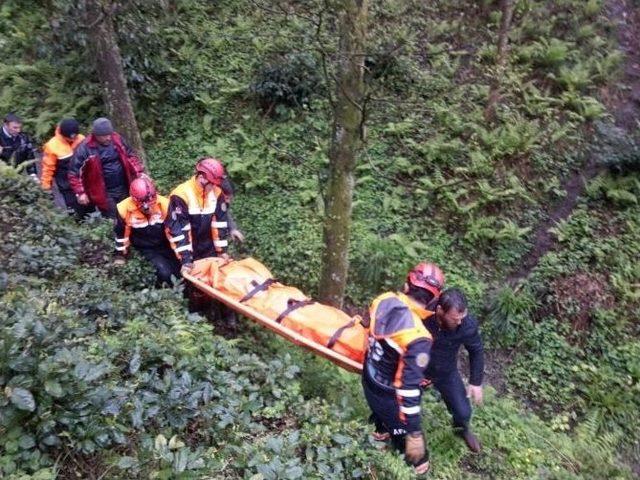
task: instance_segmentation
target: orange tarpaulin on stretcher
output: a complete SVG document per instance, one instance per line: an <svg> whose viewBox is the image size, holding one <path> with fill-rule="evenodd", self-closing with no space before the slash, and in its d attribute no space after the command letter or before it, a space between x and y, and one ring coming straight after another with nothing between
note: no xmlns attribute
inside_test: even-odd
<svg viewBox="0 0 640 480"><path fill-rule="evenodd" d="M214 257L196 261L194 269L183 276L202 291L238 312L297 344L302 346L348 370L357 373L361 372L365 349L366 329L362 326L360 317L351 317L341 310L313 301L298 289L281 284L274 279L268 269L255 259L229 260Z"/></svg>

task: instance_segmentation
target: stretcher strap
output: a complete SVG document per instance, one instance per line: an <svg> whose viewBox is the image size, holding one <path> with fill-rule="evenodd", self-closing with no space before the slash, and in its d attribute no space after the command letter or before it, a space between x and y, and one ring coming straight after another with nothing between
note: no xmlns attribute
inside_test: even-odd
<svg viewBox="0 0 640 480"><path fill-rule="evenodd" d="M301 301L290 299L288 302L288 307L274 320L278 323L281 323L285 317L295 310L299 308L313 304L315 301L310 299Z"/></svg>
<svg viewBox="0 0 640 480"><path fill-rule="evenodd" d="M255 287L251 291L246 294L240 301L241 303L246 301L252 298L256 294L269 288L272 284L276 282L275 278L270 278L259 284L253 280L251 283Z"/></svg>
<svg viewBox="0 0 640 480"><path fill-rule="evenodd" d="M332 349L335 344L345 330L354 326L355 324L355 320L353 319L338 329L336 331L329 340L327 344L327 348Z"/></svg>

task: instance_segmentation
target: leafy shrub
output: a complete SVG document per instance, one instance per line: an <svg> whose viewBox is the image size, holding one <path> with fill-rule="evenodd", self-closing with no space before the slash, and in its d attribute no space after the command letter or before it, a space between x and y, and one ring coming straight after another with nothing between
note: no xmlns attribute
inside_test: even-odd
<svg viewBox="0 0 640 480"><path fill-rule="evenodd" d="M278 60L260 68L255 74L254 79L249 89L263 110L271 112L279 106L290 108L295 107L299 108L309 106L314 95L318 93L318 89L321 83L321 79L318 62L314 56L306 53L299 53L295 54L287 54Z"/></svg>
<svg viewBox="0 0 640 480"><path fill-rule="evenodd" d="M506 287L499 290L490 302L489 311L489 320L488 325L491 335L492 340L499 344L512 345L518 340L523 325L529 325L533 313L538 304L530 293L525 290L516 290Z"/></svg>
<svg viewBox="0 0 640 480"><path fill-rule="evenodd" d="M543 38L531 44L521 48L517 53L518 56L521 61L530 61L539 67L556 67L564 63L570 55L571 49L571 45L563 40L556 38L546 39L548 38Z"/></svg>

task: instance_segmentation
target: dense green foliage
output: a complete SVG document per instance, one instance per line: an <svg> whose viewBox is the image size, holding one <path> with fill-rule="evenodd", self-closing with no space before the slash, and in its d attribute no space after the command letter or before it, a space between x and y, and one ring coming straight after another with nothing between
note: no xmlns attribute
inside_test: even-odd
<svg viewBox="0 0 640 480"><path fill-rule="evenodd" d="M330 368L282 341L275 342L267 334L249 329L247 339L230 341L215 335L215 329L200 316L187 313L179 290L150 290L128 285L131 272L113 270L101 255L95 236L106 233L103 225L80 227L51 209L48 199L27 179L6 168L0 172L0 187L9 194L2 201L0 225L7 239L1 250L9 268L2 272L0 359L0 429L3 435L0 468L10 479L33 473L33 478L105 475L112 477L196 478L203 475L216 478L412 478L400 458L377 451L368 437L356 378ZM476 414L477 429L487 444L487 456L469 460L468 471L514 479L545 471L549 478L562 478L584 471L588 478L625 474L625 470L611 461L617 437L608 437L591 444L599 423L593 418L572 438L530 414L523 415L514 401L491 394L487 406ZM448 427L448 416L441 402L431 394L427 400L430 414L426 421L434 456L439 459L433 470L436 478L458 478L459 463L467 453ZM271 348L257 347L271 341ZM312 388L322 379L324 387Z"/></svg>
<svg viewBox="0 0 640 480"><path fill-rule="evenodd" d="M485 122L484 109L494 66L499 15L495 2L395 0L373 4L367 68L367 143L358 167L351 259L350 303L361 309L381 290L398 287L408 266L426 257L443 265L449 284L465 288L482 319L489 358L491 391L486 406L476 411L474 422L487 450L482 456L470 456L450 431L445 407L428 394L425 423L434 460L433 478L630 478L639 461L637 413L640 408L640 266L640 148L625 132L613 127L606 100L615 95L622 56L616 46L614 27L601 0L518 1L510 35L511 49L495 123ZM136 476L234 478L308 478L346 477L411 478L400 459L375 451L368 438L357 378L340 372L249 326L247 338L226 341L198 316L186 314L179 292L141 290L150 271L135 261L119 272L111 269L99 251L110 227L98 221L81 228L45 208L48 201L9 172L3 172L0 224L3 233L1 290L0 431L0 469L6 474L60 471L63 475L105 473L107 477ZM211 153L225 160L237 189L233 210L248 239L242 251L263 260L282 280L314 293L320 269L321 221L324 207L335 16L316 1L281 2L287 9L269 8L269 2L181 0L162 2L135 0L119 13L117 28L153 175L165 193L190 173L195 158ZM47 10L24 0L6 0L0 7L0 46L7 55L0 62L0 110L16 109L26 118L29 129L44 139L61 116L76 114L85 126L101 111L98 90L69 1L54 0ZM563 180L592 156L612 170L594 178L572 216L553 230L557 245L518 288L506 288L504 280L529 249L535 228L565 195Z"/></svg>

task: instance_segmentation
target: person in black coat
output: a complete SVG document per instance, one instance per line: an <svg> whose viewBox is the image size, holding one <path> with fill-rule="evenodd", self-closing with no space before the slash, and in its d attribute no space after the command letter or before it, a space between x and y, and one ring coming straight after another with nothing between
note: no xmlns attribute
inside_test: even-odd
<svg viewBox="0 0 640 480"><path fill-rule="evenodd" d="M434 315L427 320L426 326L433 338L430 361L425 371L426 384L431 383L441 395L453 419L454 429L465 441L470 450L477 452L481 451L481 444L469 427L472 412L470 399L476 404L481 404L483 399L483 389L482 385L484 369L483 345L476 318L468 314L467 301L463 293L459 289L452 288L444 291L441 295ZM466 390L457 365L457 356L462 344L468 350L470 369L469 384Z"/></svg>
<svg viewBox="0 0 640 480"><path fill-rule="evenodd" d="M16 114L10 113L5 116L2 127L0 130L0 159L8 163L13 156L16 167L17 165L35 159L36 155L36 151L29 136L22 132L22 121ZM37 181L37 171L35 161L26 166L26 172Z"/></svg>

